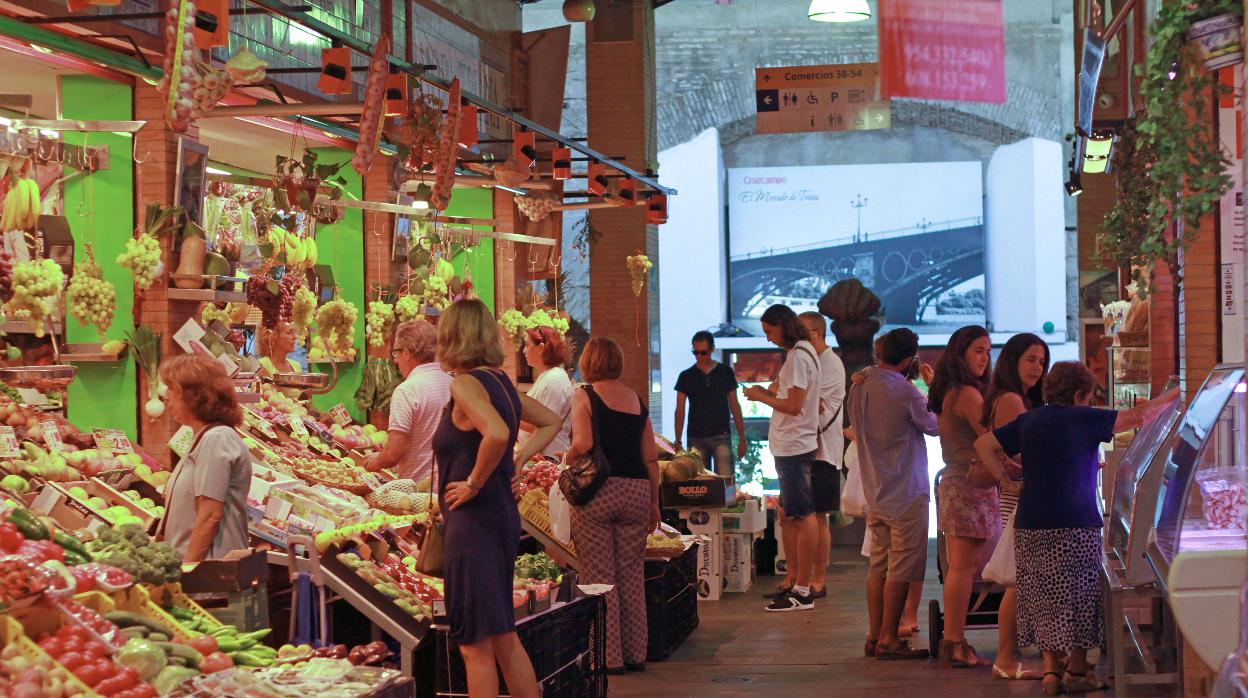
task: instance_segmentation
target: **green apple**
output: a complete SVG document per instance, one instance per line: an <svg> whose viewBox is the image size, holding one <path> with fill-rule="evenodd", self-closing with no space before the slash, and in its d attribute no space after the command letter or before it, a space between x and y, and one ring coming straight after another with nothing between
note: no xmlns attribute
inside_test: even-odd
<svg viewBox="0 0 1248 698"><path fill-rule="evenodd" d="M128 498L133 501L137 501L141 498L141 494L139 492L131 490L125 490L122 494Z"/></svg>
<svg viewBox="0 0 1248 698"><path fill-rule="evenodd" d="M149 477L152 473L152 469L145 463L140 463L134 467L134 471L136 475L142 478Z"/></svg>
<svg viewBox="0 0 1248 698"><path fill-rule="evenodd" d="M106 519L111 516L114 526L119 528L129 525L135 525L141 527L145 526L143 521L138 517L128 513L124 513L119 515L113 515L106 512L104 514Z"/></svg>
<svg viewBox="0 0 1248 698"><path fill-rule="evenodd" d="M145 509L150 510L156 506L153 500L145 497L137 500L137 504Z"/></svg>
<svg viewBox="0 0 1248 698"><path fill-rule="evenodd" d="M7 475L0 481L0 485L13 492L20 494L26 493L29 489L29 484L25 479L18 475Z"/></svg>
<svg viewBox="0 0 1248 698"><path fill-rule="evenodd" d="M108 502L101 497L95 496L97 497L91 497L86 503L88 507L94 510L103 510L108 508Z"/></svg>
<svg viewBox="0 0 1248 698"><path fill-rule="evenodd" d="M85 488L78 486L73 486L68 491L69 495L79 500L85 501L90 498Z"/></svg>

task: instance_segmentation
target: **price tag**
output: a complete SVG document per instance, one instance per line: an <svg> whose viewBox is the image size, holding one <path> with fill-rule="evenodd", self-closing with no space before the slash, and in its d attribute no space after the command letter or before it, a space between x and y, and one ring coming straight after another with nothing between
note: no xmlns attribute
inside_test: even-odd
<svg viewBox="0 0 1248 698"><path fill-rule="evenodd" d="M185 457L194 440L194 433L192 428L184 425L173 435L168 444L170 449L181 458Z"/></svg>
<svg viewBox="0 0 1248 698"><path fill-rule="evenodd" d="M286 521L290 515L292 509L292 505L289 501L276 497L271 497L267 500L264 518L271 521Z"/></svg>
<svg viewBox="0 0 1248 698"><path fill-rule="evenodd" d="M15 430L10 426L0 426L0 458L15 458L21 455Z"/></svg>
<svg viewBox="0 0 1248 698"><path fill-rule="evenodd" d="M256 429L263 435L271 440L277 440L277 435L271 424L257 413L251 407L244 407L244 414L246 423Z"/></svg>
<svg viewBox="0 0 1248 698"><path fill-rule="evenodd" d="M59 430L55 422L51 421L41 423L45 443L50 451L63 451L63 441L59 433Z"/></svg>
<svg viewBox="0 0 1248 698"><path fill-rule="evenodd" d="M339 403L332 407L328 413L333 422L341 426L346 426L352 423L352 418L343 404Z"/></svg>
<svg viewBox="0 0 1248 698"><path fill-rule="evenodd" d="M382 484L374 473L367 471L362 471L361 478L363 481L370 489L375 490L381 488Z"/></svg>
<svg viewBox="0 0 1248 698"><path fill-rule="evenodd" d="M99 450L112 454L133 452L133 446L125 433L119 430L111 429L102 429L98 428L91 431L96 445Z"/></svg>
<svg viewBox="0 0 1248 698"><path fill-rule="evenodd" d="M288 416L287 420L292 434L296 436L303 436L307 435L307 430L301 418L296 416Z"/></svg>
<svg viewBox="0 0 1248 698"><path fill-rule="evenodd" d="M330 530L334 530L337 526L334 520L317 514L315 524L312 526L317 533Z"/></svg>

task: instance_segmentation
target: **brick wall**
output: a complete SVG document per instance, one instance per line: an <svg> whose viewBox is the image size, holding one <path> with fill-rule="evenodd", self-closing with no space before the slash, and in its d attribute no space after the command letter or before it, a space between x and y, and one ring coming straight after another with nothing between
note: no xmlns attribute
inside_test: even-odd
<svg viewBox="0 0 1248 698"><path fill-rule="evenodd" d="M1186 395L1193 396L1219 360L1219 328L1220 322L1218 286L1218 247L1215 216L1202 217L1195 239L1181 257L1182 283L1178 298L1178 314L1179 376Z"/></svg>
<svg viewBox="0 0 1248 698"><path fill-rule="evenodd" d="M135 152L142 162L136 165L135 221L143 222L147 205L153 202L167 205L174 200L179 135L170 131L164 121L164 101L154 87L137 80L134 91L134 118L148 122L137 134ZM159 238L166 273L158 275L150 289L141 292L136 290L135 315L136 325L145 326L163 337L162 356L167 357L182 353L171 337L199 309L196 302L170 301L167 296L167 273L176 266L176 257L170 254L171 236L165 235ZM162 417L154 419L140 413L140 442L143 449L164 462L170 462L169 439L179 427L168 410ZM139 378L139 405L147 401L149 377L141 374ZM198 128L193 126L184 136L193 139L198 138Z"/></svg>

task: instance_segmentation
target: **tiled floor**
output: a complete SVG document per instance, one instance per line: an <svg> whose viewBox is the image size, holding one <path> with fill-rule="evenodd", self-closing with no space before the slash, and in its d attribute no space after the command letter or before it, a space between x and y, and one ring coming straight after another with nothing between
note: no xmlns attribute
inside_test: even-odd
<svg viewBox="0 0 1248 698"><path fill-rule="evenodd" d="M700 626L675 654L664 662L649 664L645 673L610 677L610 696L867 696L873 698L900 696L949 696L959 698L987 696L1042 696L1039 682L1010 682L993 679L989 669L942 670L932 661L880 662L862 657L862 642L866 629L865 561L852 550L837 548L828 578L829 598L819 601L812 612L765 614L762 591L773 588L777 579L760 578L751 593L726 595L721 601L699 603ZM920 618L921 630L916 646L926 646L926 611L928 599L941 597L933 566L929 572ZM968 632L968 638L984 657L995 655L996 630ZM1169 695L1141 689L1132 696ZM1037 667L1040 659L1032 654L1028 660ZM1109 696L1109 691L1090 695Z"/></svg>

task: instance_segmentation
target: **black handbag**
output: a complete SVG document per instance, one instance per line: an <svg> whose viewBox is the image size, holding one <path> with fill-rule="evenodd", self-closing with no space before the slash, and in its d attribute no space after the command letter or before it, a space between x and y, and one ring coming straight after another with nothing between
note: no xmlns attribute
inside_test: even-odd
<svg viewBox="0 0 1248 698"><path fill-rule="evenodd" d="M559 486L568 502L574 506L583 506L591 501L601 487L611 475L611 465L602 449L599 422L599 398L590 385L584 385L590 399L593 446L591 451L574 462L568 464L559 476Z"/></svg>

